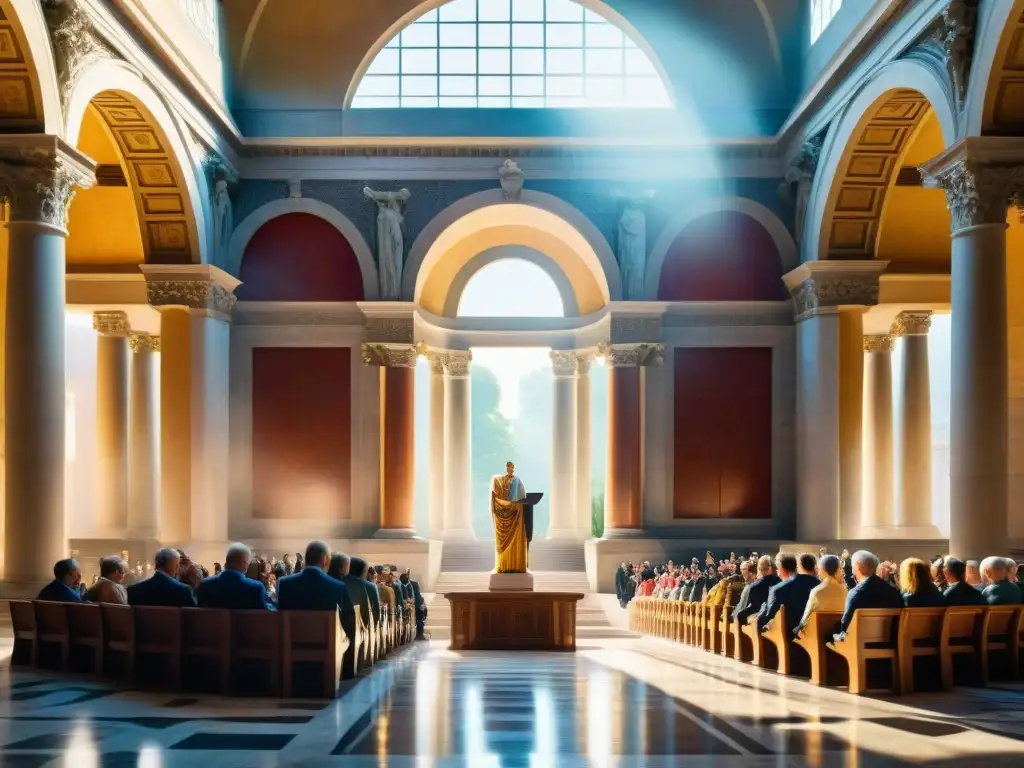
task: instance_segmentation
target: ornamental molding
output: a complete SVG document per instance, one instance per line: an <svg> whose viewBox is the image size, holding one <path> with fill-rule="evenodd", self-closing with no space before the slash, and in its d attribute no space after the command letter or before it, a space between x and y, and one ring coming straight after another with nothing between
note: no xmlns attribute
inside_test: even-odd
<svg viewBox="0 0 1024 768"><path fill-rule="evenodd" d="M445 375L449 377L468 377L470 373L472 357L471 351L465 350L452 350L444 353L442 363Z"/></svg>
<svg viewBox="0 0 1024 768"><path fill-rule="evenodd" d="M432 351L426 351L425 356L429 364L431 373L433 374L442 375L445 370L446 352Z"/></svg>
<svg viewBox="0 0 1024 768"><path fill-rule="evenodd" d="M235 306L232 313L232 324L246 326L347 326L362 332L365 322L365 316L354 306L329 302L250 302L240 301Z"/></svg>
<svg viewBox="0 0 1024 768"><path fill-rule="evenodd" d="M123 311L118 310L116 311L97 311L93 313L93 328L99 335L109 337L125 337L129 336L130 326L127 313Z"/></svg>
<svg viewBox="0 0 1024 768"><path fill-rule="evenodd" d="M370 342L376 342L402 344L414 344L414 320L410 317L399 318L389 317L371 317L366 319L365 328L365 341Z"/></svg>
<svg viewBox="0 0 1024 768"><path fill-rule="evenodd" d="M386 344L374 344L365 342L361 344L362 364L371 367L400 368L415 368L418 356L418 348L414 345Z"/></svg>
<svg viewBox="0 0 1024 768"><path fill-rule="evenodd" d="M552 362L552 366L553 372L556 377L563 378L576 377L579 372L579 358L578 353L574 350L550 350L549 355Z"/></svg>
<svg viewBox="0 0 1024 768"><path fill-rule="evenodd" d="M951 226L953 234L971 227L989 224L1005 224L1008 208L1015 203L1024 187L1024 166L1018 164L984 163L963 152L949 163L937 169L933 168L931 163L921 169L925 182L925 186L942 188L945 192L951 217ZM940 156L935 162L945 159Z"/></svg>
<svg viewBox="0 0 1024 768"><path fill-rule="evenodd" d="M819 162L825 138L825 129L804 142L787 165L783 181L779 188L780 196L795 209L795 219L794 238L799 246L813 182Z"/></svg>
<svg viewBox="0 0 1024 768"><path fill-rule="evenodd" d="M590 371L592 364L596 357L596 352L594 351L576 352L578 374L581 376L586 376Z"/></svg>
<svg viewBox="0 0 1024 768"><path fill-rule="evenodd" d="M147 332L135 331L131 331L128 335L128 345L132 352L137 354L161 352L161 337Z"/></svg>
<svg viewBox="0 0 1024 768"><path fill-rule="evenodd" d="M933 312L929 310L909 310L898 313L893 324L891 333L894 337L905 336L918 336L927 335L932 323Z"/></svg>
<svg viewBox="0 0 1024 768"><path fill-rule="evenodd" d="M895 338L892 334L872 334L863 336L863 351L868 353L877 352L891 352L893 349Z"/></svg>
<svg viewBox="0 0 1024 768"><path fill-rule="evenodd" d="M602 341L598 348L598 354L602 355L610 367L637 367L658 366L664 362L665 350L665 345L660 343L622 344L612 344Z"/></svg>
<svg viewBox="0 0 1024 768"><path fill-rule="evenodd" d="M24 145L0 143L0 196L11 206L10 221L23 221L40 222L66 231L69 208L75 194L75 187L89 188L95 181L93 169L84 158L80 161L64 153L59 140L43 136L43 141Z"/></svg>
<svg viewBox="0 0 1024 768"><path fill-rule="evenodd" d="M236 299L233 293L210 279L179 279L177 280L148 280L147 285L149 304L155 307L182 307L203 312L211 318L229 321Z"/></svg>
<svg viewBox="0 0 1024 768"><path fill-rule="evenodd" d="M662 321L660 315L654 316L612 316L611 321L611 343L630 342L649 342L660 338Z"/></svg>
<svg viewBox="0 0 1024 768"><path fill-rule="evenodd" d="M93 22L79 0L41 0L49 31L56 62L62 110L66 113L70 96L76 79L95 60L117 57L99 35Z"/></svg>
<svg viewBox="0 0 1024 768"><path fill-rule="evenodd" d="M905 58L914 59L923 63L946 80L957 114L963 113L971 70L977 23L979 0L949 0L934 25L920 37L915 45L905 54Z"/></svg>
<svg viewBox="0 0 1024 768"><path fill-rule="evenodd" d="M870 261L866 262L815 262L802 265L785 276L784 280L793 298L795 317L798 322L817 315L836 313L841 306L873 306L878 303L879 277L889 263L885 261Z"/></svg>

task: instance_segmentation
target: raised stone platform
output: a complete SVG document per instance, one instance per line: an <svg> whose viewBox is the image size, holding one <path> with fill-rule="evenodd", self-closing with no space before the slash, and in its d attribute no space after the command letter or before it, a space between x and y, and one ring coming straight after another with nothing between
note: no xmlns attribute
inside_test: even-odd
<svg viewBox="0 0 1024 768"><path fill-rule="evenodd" d="M509 591L490 591L486 592L456 592L443 595L451 605L451 650L537 650L576 651L576 605L584 596L580 593Z"/></svg>
<svg viewBox="0 0 1024 768"><path fill-rule="evenodd" d="M534 589L534 579L532 574L528 572L524 573L496 573L492 572L489 576L488 585L488 590L493 592L522 591L532 592Z"/></svg>

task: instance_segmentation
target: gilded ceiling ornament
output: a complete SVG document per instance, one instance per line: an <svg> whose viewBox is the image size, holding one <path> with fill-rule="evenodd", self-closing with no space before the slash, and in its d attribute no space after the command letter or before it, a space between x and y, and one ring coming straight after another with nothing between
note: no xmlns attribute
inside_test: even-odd
<svg viewBox="0 0 1024 768"><path fill-rule="evenodd" d="M93 184L94 176L82 168L72 163L53 149L38 146L24 149L8 148L0 149L0 194L10 206L10 221L38 221L66 231L68 211L77 186L87 188Z"/></svg>
<svg viewBox="0 0 1024 768"><path fill-rule="evenodd" d="M864 352L892 352L895 339L892 334L872 334L863 336L863 348Z"/></svg>
<svg viewBox="0 0 1024 768"><path fill-rule="evenodd" d="M71 92L77 77L94 61L104 58L114 58L114 54L97 33L92 21L79 0L42 0L43 9L49 29L56 62L62 108L66 112Z"/></svg>
<svg viewBox="0 0 1024 768"><path fill-rule="evenodd" d="M93 313L93 328L100 336L121 337L127 337L130 329L127 312L122 311L98 311Z"/></svg>

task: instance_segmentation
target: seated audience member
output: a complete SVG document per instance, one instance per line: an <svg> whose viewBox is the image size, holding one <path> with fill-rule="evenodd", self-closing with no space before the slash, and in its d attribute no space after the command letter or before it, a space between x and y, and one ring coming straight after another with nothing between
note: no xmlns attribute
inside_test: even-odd
<svg viewBox="0 0 1024 768"><path fill-rule="evenodd" d="M349 571L350 563L347 555L339 552L335 552L331 554L327 574L338 581L343 581Z"/></svg>
<svg viewBox="0 0 1024 768"><path fill-rule="evenodd" d="M780 553L776 559L776 567L782 580L769 590L768 600L759 612L757 622L759 631L763 632L783 605L786 609L786 625L783 629L786 637L791 635L803 616L811 591L819 585L819 579L814 575L818 559L813 554L805 553L798 556Z"/></svg>
<svg viewBox="0 0 1024 768"><path fill-rule="evenodd" d="M965 581L971 586L981 591L983 588L979 562L975 560L967 560L965 564L966 570Z"/></svg>
<svg viewBox="0 0 1024 768"><path fill-rule="evenodd" d="M217 575L221 573L223 569L221 563L215 561L214 566L214 575Z"/></svg>
<svg viewBox="0 0 1024 768"><path fill-rule="evenodd" d="M982 592L988 605L996 605L1019 604L1023 601L1020 589L1008 579L1008 572L1006 558L991 556L986 558L981 562L980 569L985 586Z"/></svg>
<svg viewBox="0 0 1024 768"><path fill-rule="evenodd" d="M350 575L360 580L365 589L369 599L375 622L379 623L380 619L380 596L376 586L373 582L369 580L370 566L363 558L352 557L350 561Z"/></svg>
<svg viewBox="0 0 1024 768"><path fill-rule="evenodd" d="M201 566L192 561L187 562L179 565L178 580L182 583L187 585L192 591L194 595L199 585L203 578L203 572Z"/></svg>
<svg viewBox="0 0 1024 768"><path fill-rule="evenodd" d="M55 579L42 588L36 599L45 601L60 602L82 602L81 595L79 589L82 579L81 570L76 560L70 558L56 562L53 569Z"/></svg>
<svg viewBox="0 0 1024 768"><path fill-rule="evenodd" d="M878 576L879 559L869 551L861 550L854 553L851 557L854 575L857 585L848 592L845 610L840 625L840 633L845 634L856 610L863 609L903 608L903 598L897 589Z"/></svg>
<svg viewBox="0 0 1024 768"><path fill-rule="evenodd" d="M359 610L363 622L368 628L372 610L372 604L369 597L369 591L366 584L352 572L352 561L347 554L336 553L332 557L329 573L343 583L352 604Z"/></svg>
<svg viewBox="0 0 1024 768"><path fill-rule="evenodd" d="M382 570L378 576L378 589L382 604L388 612L389 616L394 617L396 613L396 594L390 583L394 581L389 568L386 572Z"/></svg>
<svg viewBox="0 0 1024 768"><path fill-rule="evenodd" d="M746 581L741 573L736 573L734 564L730 562L724 567L728 574L714 586L707 594L704 601L716 608L726 604L735 605L738 601L740 595L746 585Z"/></svg>
<svg viewBox="0 0 1024 768"><path fill-rule="evenodd" d="M815 611L832 612L843 612L848 591L842 570L840 558L835 555L826 554L818 560L818 576L820 583L811 590L803 615L795 631L798 635L808 623L810 615Z"/></svg>
<svg viewBox="0 0 1024 768"><path fill-rule="evenodd" d="M262 578L263 572L263 565L260 559L257 558L251 559L247 567L244 575L251 580L258 581Z"/></svg>
<svg viewBox="0 0 1024 768"><path fill-rule="evenodd" d="M1017 562L1014 558L1008 557L1005 560L1007 567L1007 576L1008 580L1022 590L1022 599L1024 599L1024 583L1021 582L1018 577L1018 572L1019 566Z"/></svg>
<svg viewBox="0 0 1024 768"><path fill-rule="evenodd" d="M158 551L154 560L154 570L151 577L132 586L127 589L128 604L135 606L185 607L191 607L195 605L192 588L177 580L181 557L178 550L165 548Z"/></svg>
<svg viewBox="0 0 1024 768"><path fill-rule="evenodd" d="M616 569L614 577L616 597L619 602L621 607L625 608L628 601L623 598L626 590L626 583L628 580L628 575L626 569L626 564L623 560Z"/></svg>
<svg viewBox="0 0 1024 768"><path fill-rule="evenodd" d="M942 595L933 581L932 568L925 561L915 558L907 558L900 565L900 584L905 607L937 607L943 605Z"/></svg>
<svg viewBox="0 0 1024 768"><path fill-rule="evenodd" d="M353 604L344 585L326 573L331 557L330 550L326 543L319 541L312 541L307 547L305 560L307 564L302 570L284 578L278 583L278 608L283 611L294 610L315 611L338 610L341 614L343 626L348 634L352 623L346 617L354 617ZM354 633L348 636L354 639Z"/></svg>
<svg viewBox="0 0 1024 768"><path fill-rule="evenodd" d="M930 577L940 594L945 590L948 584L944 571L944 558L940 555L931 563L930 570Z"/></svg>
<svg viewBox="0 0 1024 768"><path fill-rule="evenodd" d="M196 593L199 607L221 609L246 609L257 610L274 608L266 589L261 582L249 578L245 575L251 559L251 551L244 543L232 543L226 553L223 570L219 574L206 578L199 583Z"/></svg>
<svg viewBox="0 0 1024 768"><path fill-rule="evenodd" d="M751 617L755 617L767 600L770 589L781 581L773 571L772 558L765 554L757 562L757 578L745 587L733 612L732 618L746 624Z"/></svg>
<svg viewBox="0 0 1024 768"><path fill-rule="evenodd" d="M411 589L414 596L413 602L414 602L416 625L416 640L425 640L426 638L424 633L425 621L427 614L426 604L421 592L418 582L411 580L410 575L410 569L406 568L402 574L400 579L405 586Z"/></svg>
<svg viewBox="0 0 1024 768"><path fill-rule="evenodd" d="M951 556L947 556L944 560L944 574L949 585L943 594L943 604L947 606L979 606L987 604L984 596L966 581L966 566L964 562Z"/></svg>
<svg viewBox="0 0 1024 768"><path fill-rule="evenodd" d="M101 603L127 605L127 592L123 583L128 566L120 556L110 556L100 559L100 576L85 594L85 600L94 603Z"/></svg>

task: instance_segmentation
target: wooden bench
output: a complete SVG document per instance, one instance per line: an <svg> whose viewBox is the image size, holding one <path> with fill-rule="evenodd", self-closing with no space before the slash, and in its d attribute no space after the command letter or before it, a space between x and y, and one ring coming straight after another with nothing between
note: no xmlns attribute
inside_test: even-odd
<svg viewBox="0 0 1024 768"><path fill-rule="evenodd" d="M891 667L892 690L898 694L900 682L898 666L897 643L898 626L901 609L858 609L854 614L844 640L827 643L827 647L842 657L847 663L849 675L849 692L861 695L868 687L867 661L887 661Z"/></svg>
<svg viewBox="0 0 1024 768"><path fill-rule="evenodd" d="M915 691L914 676L915 660L922 658L933 658L937 667L941 668L941 633L946 609L942 607L904 608L900 616L897 643L897 653L900 676L900 691L905 695L911 694Z"/></svg>
<svg viewBox="0 0 1024 768"><path fill-rule="evenodd" d="M948 690L953 688L955 680L955 665L958 658L966 658L970 666L972 681L980 681L981 677L981 639L983 623L988 610L987 606L954 606L945 609L940 635L940 653L941 675L943 688Z"/></svg>
<svg viewBox="0 0 1024 768"><path fill-rule="evenodd" d="M805 650L810 660L810 682L816 685L839 684L830 677L829 672L831 666L829 662L830 655L826 646L827 642L831 641L835 629L842 617L841 612L813 611L809 614L807 623L794 643Z"/></svg>
<svg viewBox="0 0 1024 768"><path fill-rule="evenodd" d="M10 600L9 605L14 637L14 646L12 652L12 665L25 664L37 667L38 643L38 637L33 602L28 600Z"/></svg>
<svg viewBox="0 0 1024 768"><path fill-rule="evenodd" d="M282 642L283 660L283 688L285 697L292 697L294 688L294 668L296 663L303 662L315 663L321 665L321 695L325 698L334 698L339 684L342 667L342 658L349 642L341 627L340 618L336 612L318 611L282 611L283 638Z"/></svg>
<svg viewBox="0 0 1024 768"><path fill-rule="evenodd" d="M981 640L981 674L982 684L987 686L990 680L991 658L994 653L1004 658L1006 668L1010 671L1011 679L1016 679L1019 674L1019 655L1021 612L1021 605L998 605L989 607L983 618Z"/></svg>
<svg viewBox="0 0 1024 768"><path fill-rule="evenodd" d="M104 672L105 642L104 624L100 605L85 603L67 603L66 612L69 646L69 660L77 661L81 658L87 659L90 672L101 677Z"/></svg>
<svg viewBox="0 0 1024 768"><path fill-rule="evenodd" d="M776 671L781 674L790 674L790 639L787 635L786 609L783 604L761 633L762 641L762 650L764 658L762 666L768 668L774 659Z"/></svg>
<svg viewBox="0 0 1024 768"><path fill-rule="evenodd" d="M227 695L230 690L232 655L232 623L230 610L199 608L181 608L182 660L188 666L200 659L199 670L208 665L203 662L212 662L216 670L216 688L219 693Z"/></svg>
<svg viewBox="0 0 1024 768"><path fill-rule="evenodd" d="M256 663L266 671L264 690L271 695L280 695L282 691L282 613L275 611L253 610L230 610L230 614L232 642L230 690L236 691L240 689L251 690L252 685L239 685L237 670L240 661L243 667Z"/></svg>

